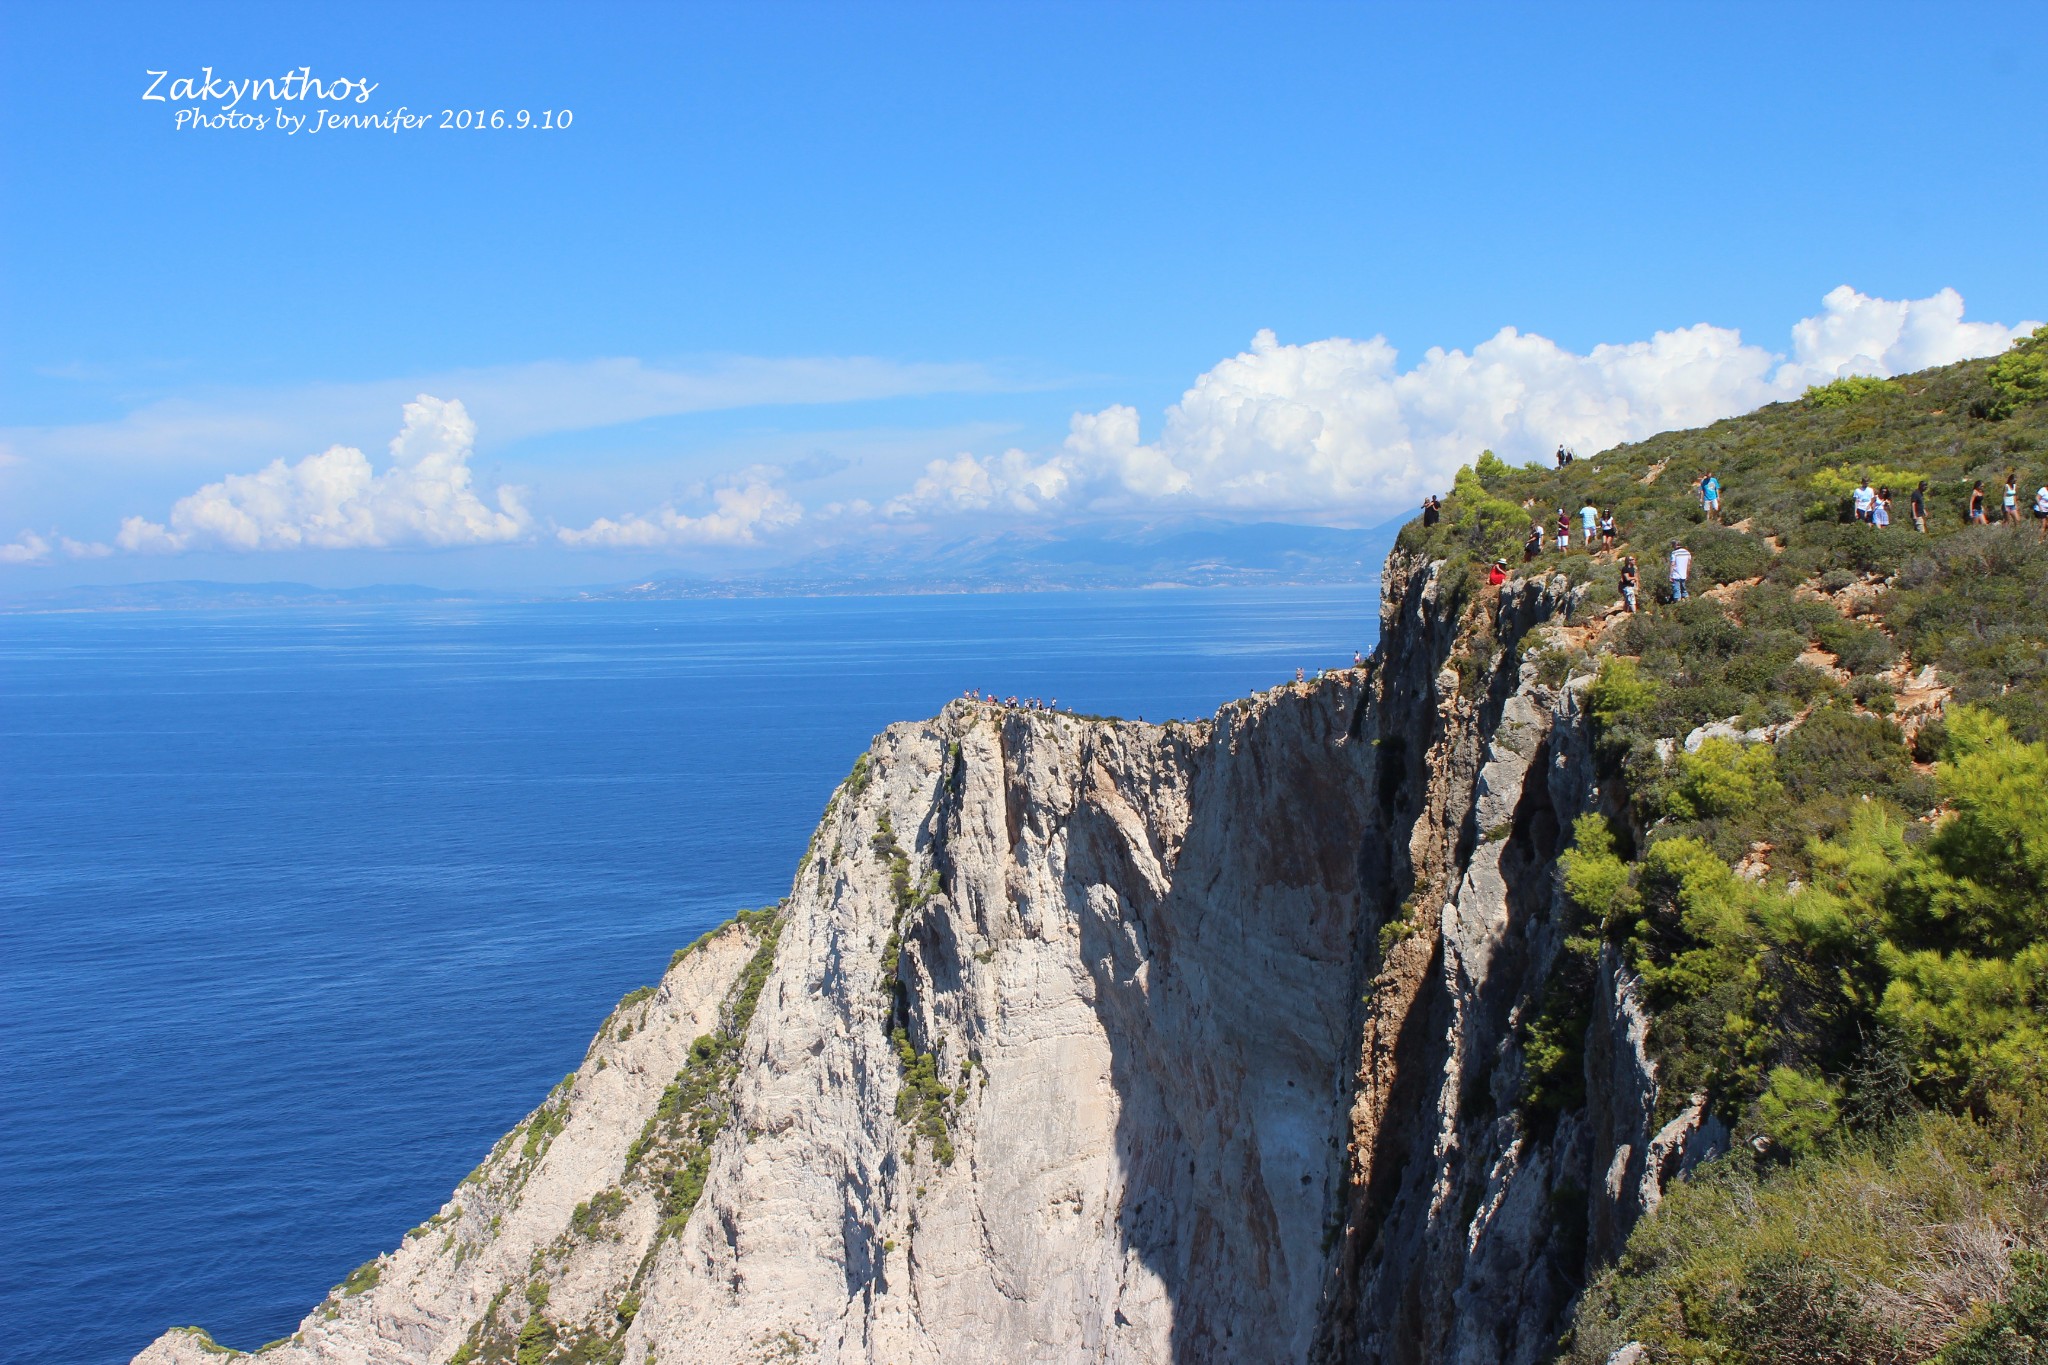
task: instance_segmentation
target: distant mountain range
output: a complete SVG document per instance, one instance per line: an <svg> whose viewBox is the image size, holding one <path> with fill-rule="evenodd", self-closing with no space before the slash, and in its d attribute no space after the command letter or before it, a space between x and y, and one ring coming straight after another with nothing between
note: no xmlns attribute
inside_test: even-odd
<svg viewBox="0 0 2048 1365"><path fill-rule="evenodd" d="M179 610L394 604L441 601L648 600L721 597L1065 590L1156 587L1278 586L1376 582L1400 523L1359 530L1272 523L1234 523L1216 519L1182 519L1168 522L1100 522L1047 530L1010 529L951 537L929 536L837 546L776 566L733 572L678 573L625 584L517 590L443 589L405 583L328 589L292 582L237 583L192 580L73 586L0 601L0 612Z"/></svg>
<svg viewBox="0 0 2048 1365"><path fill-rule="evenodd" d="M449 590L409 584L388 584L349 588L324 588L293 582L236 583L200 580L179 580L107 585L83 585L51 590L0 602L0 612L117 611L286 607L291 606L366 605L439 601L513 600L514 594L472 590Z"/></svg>
<svg viewBox="0 0 2048 1365"><path fill-rule="evenodd" d="M585 591L584 597L611 600L719 596L911 592L1064 590L1180 586L1203 587L1375 582L1401 523L1357 530L1274 523L1241 524L1209 519L1188 519L1165 523L1106 522L1044 531L1011 529L975 535L839 547L778 568L725 577L710 574L668 576L627 586Z"/></svg>

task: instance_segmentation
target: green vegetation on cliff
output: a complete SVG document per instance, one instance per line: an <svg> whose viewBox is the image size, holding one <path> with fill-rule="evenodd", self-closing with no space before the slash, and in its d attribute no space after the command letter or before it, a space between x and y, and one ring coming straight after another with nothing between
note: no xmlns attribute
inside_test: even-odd
<svg viewBox="0 0 2048 1365"><path fill-rule="evenodd" d="M1848 380L1701 430L1669 433L1557 469L1511 468L1488 454L1459 474L1436 527L1408 526L1401 548L1440 560L1451 597L1487 620L1484 563L1499 555L1519 574L1564 574L1579 591L1568 658L1529 657L1545 678L1584 677L1605 804L1577 822L1558 868L1570 913L1565 950L1523 1031L1523 1112L1537 1128L1583 1102L1587 1001L1604 943L1641 977L1664 1121L1699 1093L1733 1131L1736 1152L1679 1186L1582 1298L1572 1358L1590 1361L1633 1339L1656 1361L2048 1361L2048 1035L2048 546L2030 513L2048 472L2048 328L1999 357L1883 381ZM1554 521L1588 503L1617 518L1616 553L1554 552ZM1673 604L1660 594L1674 541L1693 552L1691 599ZM1890 527L1857 521L1851 499L1864 482L1891 490ZM1639 557L1643 611L1631 617L1616 607L1621 555ZM2007 471L2016 471L2022 524L1998 525ZM1696 484L1711 472L1723 487L1720 517L1704 510ZM1924 480L1927 531L1915 531L1909 497ZM1545 533L1536 563L1522 555L1532 521ZM1978 483L1991 525L1965 518Z"/></svg>

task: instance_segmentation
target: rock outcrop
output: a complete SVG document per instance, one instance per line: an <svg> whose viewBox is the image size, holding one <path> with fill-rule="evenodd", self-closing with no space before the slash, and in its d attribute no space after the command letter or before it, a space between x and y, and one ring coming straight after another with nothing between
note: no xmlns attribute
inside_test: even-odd
<svg viewBox="0 0 2048 1365"><path fill-rule="evenodd" d="M1666 1181L1717 1141L1694 1107L1662 1125L1633 981L1609 958L1590 992L1583 1101L1538 1116L1521 1106L1523 1033L1561 949L1564 919L1553 862L1576 814L1602 805L1576 678L1539 679L1530 647L1569 627L1574 602L1562 578L1464 590L1397 554L1388 567L1381 647L1372 664L1232 703L1207 722L1158 726L964 703L881 735L831 801L787 898L682 952L657 989L622 1001L577 1069L401 1247L358 1271L262 1359L284 1365L583 1362L1538 1361L1551 1349L1588 1263L1611 1255ZM144 1365L212 1363L220 1347L184 1328L137 1356Z"/></svg>

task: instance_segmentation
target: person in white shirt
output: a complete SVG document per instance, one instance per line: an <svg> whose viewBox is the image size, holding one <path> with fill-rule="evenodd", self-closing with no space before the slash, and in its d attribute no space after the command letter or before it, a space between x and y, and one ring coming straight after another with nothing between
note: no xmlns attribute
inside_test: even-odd
<svg viewBox="0 0 2048 1365"><path fill-rule="evenodd" d="M2033 509L2037 522L2037 539L2048 539L2048 483L2038 488L2033 500Z"/></svg>
<svg viewBox="0 0 2048 1365"><path fill-rule="evenodd" d="M1872 518L1872 512L1876 495L1866 475L1853 493L1854 509L1856 520L1868 523Z"/></svg>
<svg viewBox="0 0 2048 1365"><path fill-rule="evenodd" d="M1676 602L1685 600L1688 594L1689 571L1692 553L1675 540L1671 546L1669 570L1672 600Z"/></svg>

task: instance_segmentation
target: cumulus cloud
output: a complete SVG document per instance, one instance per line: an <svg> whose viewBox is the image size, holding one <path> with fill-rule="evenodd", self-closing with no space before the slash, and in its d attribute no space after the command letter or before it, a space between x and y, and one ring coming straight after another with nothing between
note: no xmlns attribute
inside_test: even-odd
<svg viewBox="0 0 2048 1365"><path fill-rule="evenodd" d="M360 449L337 445L288 465L281 457L257 473L232 475L177 501L163 525L134 515L123 520L116 543L127 551L168 553L200 548L263 550L485 545L528 538L533 524L516 487L499 487L490 506L474 491L469 463L476 427L461 402L422 395L404 406L404 428L389 446L391 465L379 473Z"/></svg>
<svg viewBox="0 0 2048 1365"><path fill-rule="evenodd" d="M25 530L12 542L0 545L0 563L13 564L23 564L40 562L48 558L51 548L50 543L43 537L32 531Z"/></svg>
<svg viewBox="0 0 2048 1365"><path fill-rule="evenodd" d="M1060 451L1036 457L1019 450L933 461L911 489L884 507L895 518L989 510L1028 513L1060 507L1105 510L1161 506L1321 517L1381 514L1447 484L1454 469L1488 447L1511 460L1538 458L1561 443L1588 453L1668 429L1700 426L1849 374L1891 375L2000 351L2035 325L1964 322L1962 297L1952 290L1909 302L1872 298L1844 286L1827 294L1820 313L1793 326L1790 356L1744 342L1738 332L1704 323L1576 354L1539 335L1506 328L1469 351L1433 348L1406 371L1385 339L1335 338L1288 346L1261 330L1248 349L1203 373L1168 412L1157 440L1141 442L1138 414L1126 405L1075 416Z"/></svg>
<svg viewBox="0 0 2048 1365"><path fill-rule="evenodd" d="M2024 323L2012 329L1996 323L1963 322L1964 300L1956 290L1948 287L1925 299L1896 301L1867 297L1844 284L1826 295L1822 314L1802 320L1793 327L1794 355L1784 374L1789 383L1822 382L1852 375L1891 376L1998 353L2040 324Z"/></svg>
<svg viewBox="0 0 2048 1365"><path fill-rule="evenodd" d="M780 486L781 470L770 466L753 466L724 481L710 492L711 509L695 516L679 512L672 504L617 519L600 518L582 529L562 528L556 532L562 544L579 548L743 547L759 544L763 538L796 526L804 517L804 508Z"/></svg>
<svg viewBox="0 0 2048 1365"><path fill-rule="evenodd" d="M76 541L53 530L47 538L31 530L24 530L14 541L0 545L0 564L34 564L47 562L55 549L72 559L101 558L112 554L112 547L102 543Z"/></svg>

